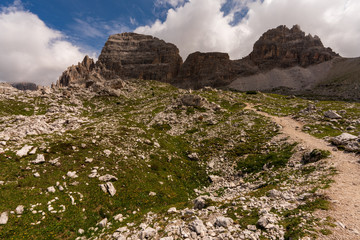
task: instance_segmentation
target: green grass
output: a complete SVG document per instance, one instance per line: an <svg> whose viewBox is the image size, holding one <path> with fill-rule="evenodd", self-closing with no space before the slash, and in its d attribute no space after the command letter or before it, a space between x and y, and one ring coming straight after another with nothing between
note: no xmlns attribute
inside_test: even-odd
<svg viewBox="0 0 360 240"><path fill-rule="evenodd" d="M285 148L278 152L273 152L266 154L251 154L247 156L244 160L240 160L237 165L237 169L242 171L244 173L254 173L262 171L264 166L268 168L273 168L271 169L275 170L281 167L285 167L288 161L292 155L293 153L292 151L294 147L294 145L289 145L285 147Z"/></svg>

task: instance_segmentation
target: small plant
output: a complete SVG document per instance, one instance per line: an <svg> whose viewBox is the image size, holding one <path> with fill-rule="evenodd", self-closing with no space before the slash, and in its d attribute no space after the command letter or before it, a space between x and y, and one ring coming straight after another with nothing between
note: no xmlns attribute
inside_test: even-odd
<svg viewBox="0 0 360 240"><path fill-rule="evenodd" d="M329 151L325 150L315 149L308 153L304 154L302 158L302 160L304 164L313 163L318 161L322 159L328 158L331 155Z"/></svg>

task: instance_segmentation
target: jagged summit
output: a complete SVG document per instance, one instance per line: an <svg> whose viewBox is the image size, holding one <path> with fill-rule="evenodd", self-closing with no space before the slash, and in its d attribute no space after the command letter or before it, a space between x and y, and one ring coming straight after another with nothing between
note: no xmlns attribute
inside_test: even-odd
<svg viewBox="0 0 360 240"><path fill-rule="evenodd" d="M169 82L177 75L182 63L182 59L179 54L179 50L175 45L151 36L134 33L123 33L119 34L111 35L107 41L99 57L99 62L103 63L106 68L113 71L120 76L124 78L139 78L147 80L157 80L165 82Z"/></svg>
<svg viewBox="0 0 360 240"><path fill-rule="evenodd" d="M330 60L335 57L340 56L331 50L331 48L325 48L318 36L307 35L301 30L299 25L295 25L290 29L283 25L276 28L269 30L262 35L259 40L255 42L252 53L247 58L251 60L256 65L261 69L271 69L277 67L286 68L298 65L302 67L307 67L311 65L321 63Z"/></svg>

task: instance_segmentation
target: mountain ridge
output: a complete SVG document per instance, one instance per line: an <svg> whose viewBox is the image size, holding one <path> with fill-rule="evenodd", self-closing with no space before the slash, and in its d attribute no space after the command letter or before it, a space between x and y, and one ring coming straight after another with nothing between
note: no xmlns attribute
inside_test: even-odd
<svg viewBox="0 0 360 240"><path fill-rule="evenodd" d="M324 46L318 36L306 35L297 24L290 29L283 24L265 32L254 45L253 50L248 56L237 60L230 60L228 53L212 52L205 53L197 52L190 54L184 62L179 54L179 50L175 45L151 36L134 33L126 33L111 35L105 45L96 64L92 59L91 68L88 64L89 58L85 57L83 62L68 68L57 81L57 86L67 86L73 84L87 86L86 81L99 81L103 83L112 79L124 79L137 78L147 80L156 80L169 83L177 87L188 89L199 89L207 86L219 88L226 88L241 91L256 91L279 92L283 94L289 94L311 96L317 95L325 97L330 95L326 88L331 88L331 97L345 99L360 100L360 95L355 91L353 86L358 86L358 81L357 58L353 60L341 57L330 48ZM341 79L347 83L338 91L335 86L334 78ZM347 72L342 70L347 68Z"/></svg>

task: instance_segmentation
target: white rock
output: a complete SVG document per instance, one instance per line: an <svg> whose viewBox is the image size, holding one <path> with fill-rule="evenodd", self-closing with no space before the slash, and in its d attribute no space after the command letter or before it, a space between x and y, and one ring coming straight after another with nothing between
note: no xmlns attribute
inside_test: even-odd
<svg viewBox="0 0 360 240"><path fill-rule="evenodd" d="M42 154L38 154L36 159L30 162L33 164L38 164L46 162L45 161L44 155Z"/></svg>
<svg viewBox="0 0 360 240"><path fill-rule="evenodd" d="M4 185L5 182L4 181L0 181L0 185Z"/></svg>
<svg viewBox="0 0 360 240"><path fill-rule="evenodd" d="M79 229L78 232L80 235L84 234L85 231L83 229Z"/></svg>
<svg viewBox="0 0 360 240"><path fill-rule="evenodd" d="M48 186L47 191L51 193L55 193L56 189L55 191L55 187L51 186L52 187L49 187Z"/></svg>
<svg viewBox="0 0 360 240"><path fill-rule="evenodd" d="M209 197L205 196L200 196L194 200L194 209L198 209L200 210L204 208L205 208L206 204L206 199Z"/></svg>
<svg viewBox="0 0 360 240"><path fill-rule="evenodd" d="M333 141L335 141L339 142L340 145L341 143L349 141L358 139L358 137L354 135L347 133L342 133L342 134L337 136L333 138Z"/></svg>
<svg viewBox="0 0 360 240"><path fill-rule="evenodd" d="M329 111L324 112L324 116L328 118L334 119L338 119L342 118L338 113L337 115L336 111L329 110Z"/></svg>
<svg viewBox="0 0 360 240"><path fill-rule="evenodd" d="M170 237L165 237L159 239L161 240L174 240L174 239L171 235Z"/></svg>
<svg viewBox="0 0 360 240"><path fill-rule="evenodd" d="M112 152L109 150L107 149L103 151L106 156L109 157Z"/></svg>
<svg viewBox="0 0 360 240"><path fill-rule="evenodd" d="M156 196L156 193L155 192L151 192L150 191L149 196Z"/></svg>
<svg viewBox="0 0 360 240"><path fill-rule="evenodd" d="M0 225L4 225L7 224L8 220L8 212L3 212L0 216Z"/></svg>
<svg viewBox="0 0 360 240"><path fill-rule="evenodd" d="M32 155L36 153L37 149L36 147L32 149L32 150L28 153Z"/></svg>
<svg viewBox="0 0 360 240"><path fill-rule="evenodd" d="M68 171L67 174L68 177L73 178L77 178L78 176L76 173L76 171Z"/></svg>
<svg viewBox="0 0 360 240"><path fill-rule="evenodd" d="M17 208L15 210L16 214L20 215L23 214L24 210L24 206L22 205L21 205L17 206Z"/></svg>
<svg viewBox="0 0 360 240"><path fill-rule="evenodd" d="M87 163L91 163L93 160L93 158L87 158L86 156L85 161Z"/></svg>
<svg viewBox="0 0 360 240"><path fill-rule="evenodd" d="M123 221L123 215L122 214L118 214L114 216L114 220L122 222L120 221Z"/></svg>
<svg viewBox="0 0 360 240"><path fill-rule="evenodd" d="M119 179L114 176L109 174L105 174L107 175L101 176L100 175L99 180L102 181L107 182L112 181L116 181Z"/></svg>
<svg viewBox="0 0 360 240"><path fill-rule="evenodd" d="M167 212L171 214L172 213L177 213L177 211L176 207L173 207L169 209L168 210Z"/></svg>
<svg viewBox="0 0 360 240"><path fill-rule="evenodd" d="M116 190L112 183L111 182L107 182L106 185L108 191L111 196L114 196L116 194Z"/></svg>
<svg viewBox="0 0 360 240"><path fill-rule="evenodd" d="M34 177L39 178L40 176L41 175L37 172L33 174Z"/></svg>
<svg viewBox="0 0 360 240"><path fill-rule="evenodd" d="M212 183L213 181L214 184L219 183L224 181L224 178L223 178L219 176L214 175L210 175L209 177Z"/></svg>
<svg viewBox="0 0 360 240"><path fill-rule="evenodd" d="M147 228L140 233L140 239L149 239L153 238L156 234L156 230L150 227Z"/></svg>
<svg viewBox="0 0 360 240"><path fill-rule="evenodd" d="M60 166L59 158L55 158L57 159L50 160L49 163L55 166Z"/></svg>
<svg viewBox="0 0 360 240"><path fill-rule="evenodd" d="M198 161L199 159L199 157L197 153L192 153L188 155L188 158L192 160Z"/></svg>
<svg viewBox="0 0 360 240"><path fill-rule="evenodd" d="M189 229L195 232L196 232L197 235L204 236L206 234L207 230L207 229L203 223L203 221L199 219L197 219L193 221L189 224Z"/></svg>
<svg viewBox="0 0 360 240"><path fill-rule="evenodd" d="M106 218L102 220L96 225L102 228L105 228L106 227L108 223L108 219Z"/></svg>
<svg viewBox="0 0 360 240"><path fill-rule="evenodd" d="M214 225L218 227L222 227L227 228L231 225L232 225L233 221L231 218L227 218L222 216L218 216L220 217L217 217Z"/></svg>
<svg viewBox="0 0 360 240"><path fill-rule="evenodd" d="M116 194L116 190L112 183L110 182L106 182L108 183L98 185L102 188L101 189L106 193L108 193L112 196L114 196Z"/></svg>
<svg viewBox="0 0 360 240"><path fill-rule="evenodd" d="M26 156L28 153L32 148L32 146L25 145L25 146L21 148L21 149L16 152L16 155L20 157Z"/></svg>

